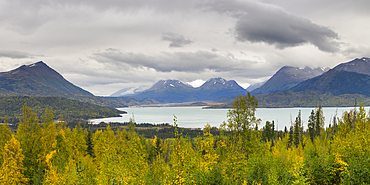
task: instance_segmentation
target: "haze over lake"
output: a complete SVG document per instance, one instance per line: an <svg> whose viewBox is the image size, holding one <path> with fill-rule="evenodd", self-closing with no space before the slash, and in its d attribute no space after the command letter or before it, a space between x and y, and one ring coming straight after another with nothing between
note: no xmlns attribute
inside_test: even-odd
<svg viewBox="0 0 370 185"><path fill-rule="evenodd" d="M212 126L219 127L222 122L227 120L227 113L228 109L202 109L202 107L131 107L126 108L117 108L127 112L127 114L121 115L124 117L117 117L97 119L91 120L92 123L97 124L102 121L107 122L128 122L130 118L134 117L136 123L155 123L153 124L166 123L173 124L173 115L176 115L180 127L193 128L203 128L208 123ZM279 130L283 130L286 125L289 130L290 123L294 121L300 109L301 110L303 125L307 129L307 121L311 111L316 108L258 108L256 112L256 117L263 119L259 127L260 129L264 126L266 121L275 121L275 125ZM324 107L323 111L325 118L325 127L328 127L330 122L333 123L333 116L341 117L344 111L348 111L354 108L352 107ZM366 107L366 112L368 112L370 107Z"/></svg>

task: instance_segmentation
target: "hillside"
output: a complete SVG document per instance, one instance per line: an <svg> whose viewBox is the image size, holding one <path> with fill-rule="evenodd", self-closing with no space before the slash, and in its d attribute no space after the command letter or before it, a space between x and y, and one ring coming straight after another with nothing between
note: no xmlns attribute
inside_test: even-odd
<svg viewBox="0 0 370 185"><path fill-rule="evenodd" d="M265 83L260 87L252 91L251 94L257 95L256 94L272 93L280 91L287 90L293 87L306 80L320 75L329 69L316 68L314 69L309 67L301 68L288 66L284 66L279 70Z"/></svg>
<svg viewBox="0 0 370 185"><path fill-rule="evenodd" d="M292 88L291 90L297 92L310 90L319 92L323 94L330 93L334 95L349 94L359 94L367 96L370 96L370 76L353 72L341 71L336 70L332 69L324 74L314 78L307 80Z"/></svg>
<svg viewBox="0 0 370 185"><path fill-rule="evenodd" d="M84 120L96 118L113 117L118 117L125 112L109 107L105 107L82 102L68 99L60 97L37 97L19 96L17 97L0 97L0 103L1 107L0 112L0 122L3 122L5 116L8 116L10 122L18 122L18 120L22 115L22 108L25 103L32 109L32 111L39 115L41 119L46 109L52 110L56 119L61 118L68 121L71 120Z"/></svg>

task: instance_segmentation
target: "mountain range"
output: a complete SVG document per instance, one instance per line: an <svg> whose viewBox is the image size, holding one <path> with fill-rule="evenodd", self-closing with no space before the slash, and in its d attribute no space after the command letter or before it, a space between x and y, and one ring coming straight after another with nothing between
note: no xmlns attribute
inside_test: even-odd
<svg viewBox="0 0 370 185"><path fill-rule="evenodd" d="M306 67L302 68L285 66L280 69L268 80L264 82L250 86L250 88L244 89L233 80L227 81L221 78L213 78L207 81L201 86L196 88L177 80L161 80L145 91L134 93L131 97L139 100L145 98L153 99L159 102L178 102L205 101L228 102L234 99L237 94L244 95L249 90L253 94L265 99L269 96L274 96L275 93L279 93L279 98L283 94L290 97L292 93L283 93L288 90L299 96L305 97L305 93L312 92L317 95L329 94L336 96L347 94L358 95L362 95L365 97L370 97L370 58L357 58L352 61L340 64L332 69L328 68L314 68Z"/></svg>
<svg viewBox="0 0 370 185"><path fill-rule="evenodd" d="M222 78L211 78L199 87L195 88L194 87L177 80L161 80L156 83L150 88L144 91L129 96L139 100L146 98L153 99L160 102L171 103L176 103L198 101L213 101L217 99L225 96L236 95L244 95L247 91L239 85L233 80L228 81Z"/></svg>
<svg viewBox="0 0 370 185"><path fill-rule="evenodd" d="M315 77L305 80L290 88L289 89L276 92L270 92L262 94L257 94L255 95L258 100L261 107L286 107L315 106L319 104L326 106L352 106L355 104L356 100L362 102L363 105L370 105L370 58L357 58L349 62L343 63ZM213 106L217 108L229 108L232 104L230 102L223 105ZM272 81L281 72L277 72L269 81ZM288 81L287 78L280 78L283 80Z"/></svg>
<svg viewBox="0 0 370 185"><path fill-rule="evenodd" d="M6 72L0 72L0 96L37 96L42 97L51 96L62 97L100 105L115 107L120 107L145 104L190 102L199 101L230 101L237 95L243 95L247 93L247 90L243 88L233 80L226 80L222 78L211 78L202 85L196 88L178 80L162 80L157 82L149 89L129 95L118 97L98 97L87 91L69 82L60 74L42 62L38 62L33 64L20 66L19 68ZM284 66L273 75L270 79L263 83L257 84L249 89L256 88L251 92L258 97L268 106L284 101L283 106L290 102L285 100L301 97L296 102L312 101L313 93L316 96L322 96L327 95L331 97L340 96L360 96L364 98L370 97L370 58L357 58L352 61L340 64L332 69L326 68L300 68L288 66ZM306 98L311 96L311 100ZM279 97L278 99L272 97Z"/></svg>

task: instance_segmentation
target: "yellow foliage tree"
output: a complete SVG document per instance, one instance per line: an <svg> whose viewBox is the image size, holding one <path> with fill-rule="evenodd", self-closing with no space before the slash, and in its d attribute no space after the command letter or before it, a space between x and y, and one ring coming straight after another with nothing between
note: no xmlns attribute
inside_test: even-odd
<svg viewBox="0 0 370 185"><path fill-rule="evenodd" d="M23 156L21 147L19 142L12 135L12 139L5 144L4 151L4 161L1 170L0 176L0 180L2 184L12 185L23 184L27 183L28 179L24 177L22 173L25 169L22 162L24 157Z"/></svg>

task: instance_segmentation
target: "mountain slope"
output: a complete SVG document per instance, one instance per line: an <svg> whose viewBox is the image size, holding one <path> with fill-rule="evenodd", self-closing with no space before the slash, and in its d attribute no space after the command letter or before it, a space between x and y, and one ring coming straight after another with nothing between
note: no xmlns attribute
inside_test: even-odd
<svg viewBox="0 0 370 185"><path fill-rule="evenodd" d="M344 71L340 71L332 69L320 76L307 80L292 88L291 90L297 92L309 90L317 91L321 93L332 93L333 95L350 94L361 94L366 96L370 96L370 76L353 72Z"/></svg>
<svg viewBox="0 0 370 185"><path fill-rule="evenodd" d="M264 81L262 82L261 82L253 84L246 88L247 91L250 92L260 87L266 83L268 81Z"/></svg>
<svg viewBox="0 0 370 185"><path fill-rule="evenodd" d="M256 95L257 94L271 93L286 90L291 88L306 80L317 76L322 74L323 73L329 69L316 68L314 69L307 67L303 68L303 69L296 67L284 66L278 71L264 84L260 87L252 91L251 93Z"/></svg>
<svg viewBox="0 0 370 185"><path fill-rule="evenodd" d="M69 82L65 79L58 73L54 70L49 67L43 62L39 62L29 65L24 65L16 69L12 70L8 72L4 72L0 73L0 96L22 96L26 95L31 96L52 96L67 97L73 95L93 96L91 93L81 88L76 86Z"/></svg>

